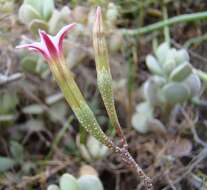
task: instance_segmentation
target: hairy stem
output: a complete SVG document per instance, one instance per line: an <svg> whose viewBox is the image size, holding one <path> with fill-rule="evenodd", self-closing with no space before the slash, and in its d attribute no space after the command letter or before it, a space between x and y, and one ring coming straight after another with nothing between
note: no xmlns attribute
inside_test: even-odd
<svg viewBox="0 0 207 190"><path fill-rule="evenodd" d="M144 183L146 190L152 190L153 188L153 186L151 178L148 177L141 168L136 162L133 158L129 152L126 148L122 148L116 147L116 148L115 152L119 154L120 156L120 157L125 164L130 168L135 171L139 178L141 178L144 182Z"/></svg>

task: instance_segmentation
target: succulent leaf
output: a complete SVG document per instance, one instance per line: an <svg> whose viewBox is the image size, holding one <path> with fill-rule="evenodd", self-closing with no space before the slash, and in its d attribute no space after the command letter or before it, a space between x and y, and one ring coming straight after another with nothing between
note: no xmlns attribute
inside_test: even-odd
<svg viewBox="0 0 207 190"><path fill-rule="evenodd" d="M58 186L53 184L48 186L47 190L60 190Z"/></svg>
<svg viewBox="0 0 207 190"><path fill-rule="evenodd" d="M32 6L32 7L38 11L40 14L42 10L42 3L45 1L41 0L24 0L23 4Z"/></svg>
<svg viewBox="0 0 207 190"><path fill-rule="evenodd" d="M170 75L170 80L175 81L182 81L188 77L192 72L192 66L187 62L185 62L175 68Z"/></svg>
<svg viewBox="0 0 207 190"><path fill-rule="evenodd" d="M146 58L146 64L148 68L153 74L162 75L163 75L163 72L161 67L157 60L156 60L154 56L150 55L149 54Z"/></svg>
<svg viewBox="0 0 207 190"><path fill-rule="evenodd" d="M168 52L170 49L169 44L164 42L164 43L161 44L157 49L155 53L156 57L157 57L160 64L163 64L165 62L166 58L166 56Z"/></svg>
<svg viewBox="0 0 207 190"><path fill-rule="evenodd" d="M164 63L163 64L163 68L166 74L169 75L176 66L175 57L176 50L174 49L170 49L166 54L166 59Z"/></svg>
<svg viewBox="0 0 207 190"><path fill-rule="evenodd" d="M105 155L106 155L106 154L108 150L108 148L107 147L103 145L92 136L89 136L87 140L87 147L90 153L93 158L97 159Z"/></svg>
<svg viewBox="0 0 207 190"><path fill-rule="evenodd" d="M169 83L162 88L161 93L162 94L164 98L166 103L168 103L172 105L179 103L181 103L188 100L188 99L190 95L190 89L185 85L181 83L172 82L170 83Z"/></svg>
<svg viewBox="0 0 207 190"><path fill-rule="evenodd" d="M132 125L134 129L141 133L147 133L149 131L149 127L147 123L148 119L149 119L148 116L143 113L135 113L132 117Z"/></svg>
<svg viewBox="0 0 207 190"><path fill-rule="evenodd" d="M134 129L141 133L147 133L149 131L149 127L148 122L149 121L153 118L153 108L148 102L144 102L139 104L136 106L136 111L137 111L132 117L132 125Z"/></svg>
<svg viewBox="0 0 207 190"><path fill-rule="evenodd" d="M175 58L176 62L178 65L183 63L184 62L189 62L190 60L189 55L186 49L179 49L181 50L177 50L176 53Z"/></svg>
<svg viewBox="0 0 207 190"><path fill-rule="evenodd" d="M85 176L81 176L78 180L78 182L79 190L104 190L102 183L98 177L97 176L87 175L83 175Z"/></svg>
<svg viewBox="0 0 207 190"><path fill-rule="evenodd" d="M195 96L199 95L201 91L201 82L199 76L194 73L192 73L189 77L185 79L183 83L190 89L191 95L192 97Z"/></svg>
<svg viewBox="0 0 207 190"><path fill-rule="evenodd" d="M20 21L25 24L29 24L33 19L41 19L41 16L39 12L31 6L26 4L24 4L20 7L18 16Z"/></svg>
<svg viewBox="0 0 207 190"><path fill-rule="evenodd" d="M28 26L31 31L35 36L36 34L37 36L38 32L39 29L47 31L48 29L48 24L43 20L37 19L33 19L29 24Z"/></svg>
<svg viewBox="0 0 207 190"><path fill-rule="evenodd" d="M164 78L156 76L155 77L151 77L150 79L145 82L143 90L144 96L147 101L152 105L154 106L159 104L160 103L160 99L159 98L158 93L163 85L165 84L165 82Z"/></svg>
<svg viewBox="0 0 207 190"><path fill-rule="evenodd" d="M79 190L78 186L78 182L76 178L69 174L66 173L62 175L60 179L59 184L61 190Z"/></svg>
<svg viewBox="0 0 207 190"><path fill-rule="evenodd" d="M43 2L42 11L43 17L46 21L49 20L49 19L51 16L54 9L54 1L52 0L44 0Z"/></svg>

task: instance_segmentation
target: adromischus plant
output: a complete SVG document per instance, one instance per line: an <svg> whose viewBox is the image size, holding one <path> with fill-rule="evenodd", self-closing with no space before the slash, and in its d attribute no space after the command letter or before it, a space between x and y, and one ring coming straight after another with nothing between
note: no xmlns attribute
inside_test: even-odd
<svg viewBox="0 0 207 190"><path fill-rule="evenodd" d="M37 30L40 28L50 32L51 33L55 33L61 26L64 22L65 18L70 14L70 10L66 6L61 9L60 11L56 10L54 4L54 0L24 0L24 1L20 8L18 13L19 19L22 23L26 25L33 34L37 34Z"/></svg>
<svg viewBox="0 0 207 190"><path fill-rule="evenodd" d="M59 186L54 184L49 185L47 189L48 190L104 190L103 185L96 172L92 167L88 166L83 166L82 168L88 171L84 171L81 172L81 176L77 179L72 175L67 173L63 174L60 178L59 182ZM93 171L91 172L87 172L89 171Z"/></svg>
<svg viewBox="0 0 207 190"><path fill-rule="evenodd" d="M159 121L154 118L153 113L155 107L160 107L163 112L167 111L166 108L171 108L176 104L185 102L195 97L200 95L201 87L201 82L199 77L195 71L190 63L189 55L186 49L175 50L177 49L171 47L166 43L162 43L154 52L155 56L149 54L146 58L146 65L153 75L144 83L143 88L143 95L145 102L137 105L136 110L137 111L134 115L132 119L132 124L134 128L143 133L147 132L149 130L148 126L151 121L154 125L154 121L159 127L163 128L163 125Z"/></svg>
<svg viewBox="0 0 207 190"><path fill-rule="evenodd" d="M67 66L63 54L62 44L64 37L65 33L73 28L76 24L71 24L62 28L56 36L51 36L40 30L39 34L41 42L23 45L18 46L17 48L26 48L37 51L42 54L47 61L49 65L50 69L60 88L65 98L79 121L84 128L88 132L93 136L99 141L110 149L117 153L125 164L136 171L137 175L142 178L143 178L145 185L148 190L152 189L152 183L150 178L146 176L142 169L138 165L129 153L127 148L127 144L120 126L116 112L114 104L114 100L112 86L112 79L109 66L107 48L105 39L104 34L103 24L101 12L101 7L97 8L96 17L93 30L93 40L94 50L96 65L98 85L103 101L112 124L116 129L118 133L121 138L121 146L116 146L114 142L103 132L90 108L86 102L73 77L72 73Z"/></svg>

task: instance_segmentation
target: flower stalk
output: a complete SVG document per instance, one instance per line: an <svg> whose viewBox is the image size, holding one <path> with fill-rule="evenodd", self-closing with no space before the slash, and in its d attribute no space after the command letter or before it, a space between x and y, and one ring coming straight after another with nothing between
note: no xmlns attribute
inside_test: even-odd
<svg viewBox="0 0 207 190"><path fill-rule="evenodd" d="M104 145L105 145L119 155L121 159L127 166L131 168L136 172L138 176L144 180L144 183L147 190L152 190L152 183L150 178L146 176L142 169L139 166L132 157L128 151L126 141L120 126L116 112L114 103L114 99L112 87L112 79L109 66L108 59L108 55L106 43L105 39L101 14L101 9L97 8L96 20L93 31L93 42L95 54L97 73L98 86L103 100L108 114L112 124L116 129L120 137L122 142L121 146L116 146L114 142L103 132L90 108L86 102L80 90L75 81L72 73L69 69L65 61L62 48L62 43L65 35L67 31L71 30L76 24L71 24L62 28L56 36L51 36L47 34L43 31L39 31L39 35L41 41L37 43L28 44L17 46L17 48L27 48L30 50L34 50L42 54L48 63L51 71L66 100L70 106L80 123L85 129L88 132Z"/></svg>

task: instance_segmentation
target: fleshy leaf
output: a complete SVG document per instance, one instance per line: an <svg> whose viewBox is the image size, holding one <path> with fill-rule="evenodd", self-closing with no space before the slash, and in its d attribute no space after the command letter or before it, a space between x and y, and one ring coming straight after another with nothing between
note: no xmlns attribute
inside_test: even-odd
<svg viewBox="0 0 207 190"><path fill-rule="evenodd" d="M189 55L186 49L181 49L177 51L176 50L176 54L175 59L177 64L182 64L184 62L189 62L189 59L190 61Z"/></svg>
<svg viewBox="0 0 207 190"><path fill-rule="evenodd" d="M201 82L199 77L197 76L199 75L197 75L193 73L194 74L191 74L188 78L187 77L183 83L190 89L191 95L192 97L195 96L199 95L201 91Z"/></svg>
<svg viewBox="0 0 207 190"><path fill-rule="evenodd" d="M192 72L192 67L188 62L184 62L184 63L178 66L174 69L170 75L170 80L175 81L182 81L188 77Z"/></svg>
<svg viewBox="0 0 207 190"><path fill-rule="evenodd" d="M164 63L167 57L168 52L170 49L169 45L167 44L169 43L162 43L157 49L155 53L156 57L157 57L159 62L162 64Z"/></svg>
<svg viewBox="0 0 207 190"><path fill-rule="evenodd" d="M33 19L41 19L41 16L38 11L33 8L32 6L25 4L24 4L20 7L19 11L19 15L18 15L21 22L25 24L29 24Z"/></svg>
<svg viewBox="0 0 207 190"><path fill-rule="evenodd" d="M75 178L71 175L66 173L62 175L60 179L59 184L61 190L79 190L78 186L78 182L77 182L76 178Z"/></svg>
<svg viewBox="0 0 207 190"><path fill-rule="evenodd" d="M148 68L153 74L162 75L163 73L162 69L158 62L155 58L154 56L150 55L148 55L146 59L146 64Z"/></svg>
<svg viewBox="0 0 207 190"><path fill-rule="evenodd" d="M54 8L54 1L52 0L44 0L43 3L42 12L43 16L46 21L49 20L49 19L51 16L53 12Z"/></svg>
<svg viewBox="0 0 207 190"><path fill-rule="evenodd" d="M188 99L190 95L190 89L185 85L180 83L172 82L164 86L162 90L161 89L161 94L162 94L167 104L168 103L173 105L177 103L181 103L187 100L188 100Z"/></svg>
<svg viewBox="0 0 207 190"><path fill-rule="evenodd" d="M58 186L53 184L48 186L47 190L60 190Z"/></svg>
<svg viewBox="0 0 207 190"><path fill-rule="evenodd" d="M83 176L81 176L78 180L78 182L79 190L104 190L103 186L100 180L97 176L87 175Z"/></svg>

